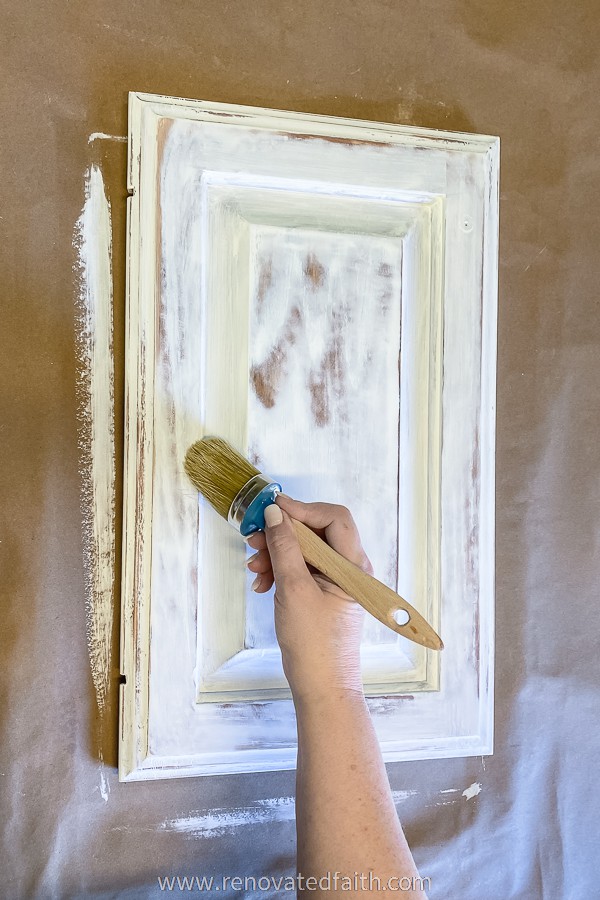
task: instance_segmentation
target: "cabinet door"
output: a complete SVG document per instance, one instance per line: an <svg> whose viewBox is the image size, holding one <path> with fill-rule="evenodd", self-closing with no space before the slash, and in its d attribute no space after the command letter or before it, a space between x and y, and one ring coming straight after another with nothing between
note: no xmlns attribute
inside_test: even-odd
<svg viewBox="0 0 600 900"><path fill-rule="evenodd" d="M351 509L378 578L408 599L443 636L443 654L421 648L372 619L365 624L362 652L363 682L386 760L491 753L493 614L493 491L498 139L271 110L133 94L130 98L127 390L120 776L131 779L289 768L295 766L295 721L274 632L272 594L254 595L245 566L246 548L239 535L198 496L182 470L186 448L207 433L222 436L296 498L345 504Z"/></svg>

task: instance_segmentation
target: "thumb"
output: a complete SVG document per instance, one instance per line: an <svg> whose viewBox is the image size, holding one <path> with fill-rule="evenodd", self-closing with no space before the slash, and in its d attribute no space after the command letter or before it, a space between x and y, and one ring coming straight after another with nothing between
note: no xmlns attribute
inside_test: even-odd
<svg viewBox="0 0 600 900"><path fill-rule="evenodd" d="M271 561L276 587L283 587L286 581L301 581L310 578L310 574L303 557L301 551L291 518L274 503L267 506L264 513L265 523L265 535Z"/></svg>

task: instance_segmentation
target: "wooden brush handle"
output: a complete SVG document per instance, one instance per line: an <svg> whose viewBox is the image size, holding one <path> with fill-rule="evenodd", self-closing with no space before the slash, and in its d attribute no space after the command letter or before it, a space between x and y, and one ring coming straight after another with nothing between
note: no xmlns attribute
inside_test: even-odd
<svg viewBox="0 0 600 900"><path fill-rule="evenodd" d="M292 519L296 533L305 561L313 566L329 578L373 616L391 629L409 639L430 649L440 650L444 647L441 639L423 617L406 601L392 590L339 554L314 533L311 529L299 521ZM404 625L400 625L394 620L393 613L402 608L410 617Z"/></svg>

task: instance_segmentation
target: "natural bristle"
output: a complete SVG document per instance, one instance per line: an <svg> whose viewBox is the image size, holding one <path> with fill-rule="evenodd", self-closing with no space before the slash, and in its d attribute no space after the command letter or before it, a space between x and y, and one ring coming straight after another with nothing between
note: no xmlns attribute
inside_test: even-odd
<svg viewBox="0 0 600 900"><path fill-rule="evenodd" d="M223 518L227 518L233 500L244 485L260 471L223 439L215 437L206 437L191 446L186 453L184 467L186 472L195 486Z"/></svg>

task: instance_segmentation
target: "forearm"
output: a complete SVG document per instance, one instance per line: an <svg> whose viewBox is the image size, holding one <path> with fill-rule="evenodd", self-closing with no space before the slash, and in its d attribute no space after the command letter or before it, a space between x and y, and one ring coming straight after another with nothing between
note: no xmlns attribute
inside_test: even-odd
<svg viewBox="0 0 600 900"><path fill-rule="evenodd" d="M360 692L338 692L325 696L297 701L298 749L296 811L298 846L298 871L304 876L320 876L337 871L345 875L364 874L366 886L369 872L379 878L383 887L389 878L412 877L418 874L398 820L380 750L365 700ZM402 892L406 897L424 897L423 892ZM353 893L344 890L343 896L352 897ZM367 891L361 890L355 896L365 896Z"/></svg>

